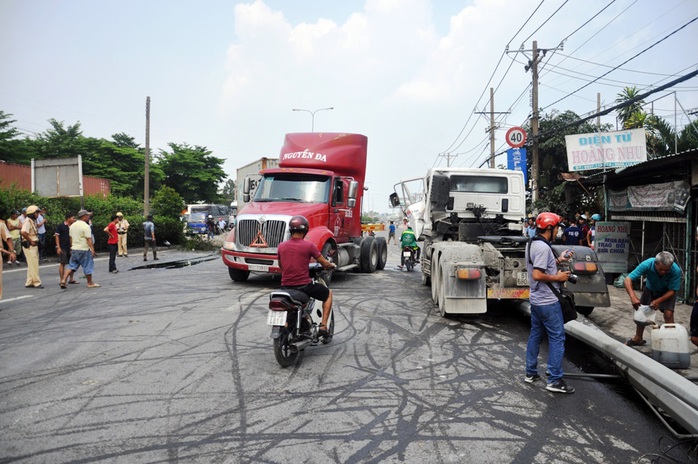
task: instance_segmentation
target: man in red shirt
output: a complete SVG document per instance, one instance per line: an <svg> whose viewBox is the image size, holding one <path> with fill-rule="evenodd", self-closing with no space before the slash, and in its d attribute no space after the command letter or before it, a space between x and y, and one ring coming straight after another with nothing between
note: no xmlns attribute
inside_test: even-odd
<svg viewBox="0 0 698 464"><path fill-rule="evenodd" d="M302 216L293 216L289 222L290 239L279 244L278 249L279 263L281 270L281 287L290 288L302 291L311 297L324 302L322 319L319 329L319 336L327 335L327 324L332 304L332 293L326 286L312 282L309 273L310 258L314 258L325 269L332 269L337 266L324 258L314 244L304 240L309 228L308 220Z"/></svg>
<svg viewBox="0 0 698 464"><path fill-rule="evenodd" d="M109 273L118 273L115 262L118 248L118 233L116 224L119 219L117 215L112 215L110 223L104 228L104 232L107 233L108 237L107 244L109 252Z"/></svg>

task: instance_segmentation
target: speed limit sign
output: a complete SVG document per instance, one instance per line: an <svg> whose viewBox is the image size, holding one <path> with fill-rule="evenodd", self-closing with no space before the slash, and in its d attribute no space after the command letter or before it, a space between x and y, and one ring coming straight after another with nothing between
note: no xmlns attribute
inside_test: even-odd
<svg viewBox="0 0 698 464"><path fill-rule="evenodd" d="M518 148L522 147L525 143L527 135L525 130L522 128L517 126L509 129L506 134L506 141L510 146L514 148Z"/></svg>

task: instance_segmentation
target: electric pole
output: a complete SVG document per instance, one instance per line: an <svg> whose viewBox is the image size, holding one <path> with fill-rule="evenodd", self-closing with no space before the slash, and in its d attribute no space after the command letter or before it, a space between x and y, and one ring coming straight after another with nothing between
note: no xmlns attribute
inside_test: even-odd
<svg viewBox="0 0 698 464"><path fill-rule="evenodd" d="M481 112L476 112L476 114L489 114L490 124L489 133L490 131L490 149L489 168L495 168L495 131L498 127L496 128L494 114L509 114L509 112L494 112L494 89L490 87L490 109L489 113Z"/></svg>
<svg viewBox="0 0 698 464"><path fill-rule="evenodd" d="M145 155L144 178L144 216L147 217L149 210L149 171L150 149L149 137L150 133L150 99L149 95L146 99L146 118L145 141Z"/></svg>
<svg viewBox="0 0 698 464"><path fill-rule="evenodd" d="M447 162L447 167L451 167L451 158L455 159L458 155L456 154L446 153L442 153L438 155L438 156L446 158Z"/></svg>
<svg viewBox="0 0 698 464"><path fill-rule="evenodd" d="M532 196L532 202L535 203L539 197L539 188L538 184L539 172L538 134L539 124L538 89L538 72L539 54L537 45L537 41L533 41L533 58L529 62L532 75L532 111L531 120L532 142L532 167L531 174Z"/></svg>
<svg viewBox="0 0 698 464"><path fill-rule="evenodd" d="M532 56L525 68L526 72L531 70L532 76L532 93L531 132L531 149L532 155L531 178L530 177L531 186L532 202L536 202L539 197L539 190L538 181L540 168L539 167L539 153L538 146L539 120L538 89L538 66L541 60L549 50L563 50L562 44L553 49L538 49L537 41L533 41L533 46L532 50L526 50L520 49L506 53L514 53L532 51ZM539 55L542 51L542 56Z"/></svg>

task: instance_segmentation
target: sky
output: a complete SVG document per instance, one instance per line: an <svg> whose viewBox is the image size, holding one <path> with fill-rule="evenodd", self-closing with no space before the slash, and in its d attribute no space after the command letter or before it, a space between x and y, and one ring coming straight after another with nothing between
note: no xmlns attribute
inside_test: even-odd
<svg viewBox="0 0 698 464"><path fill-rule="evenodd" d="M489 88L495 88L496 152L506 150L505 132L526 122L531 111L531 72L525 70L535 40L545 52L540 71L539 104L544 113L572 110L581 116L596 110L598 93L603 106L612 106L619 92L630 85L646 92L698 69L698 0L369 0L200 0L0 0L0 109L17 121L13 125L28 137L46 131L52 118L70 125L80 122L84 136L108 138L123 131L145 147L145 101L151 99L150 147L153 153L168 149L168 142L202 146L224 160L224 171L233 179L237 168L264 156L277 158L286 132L352 132L367 135L369 143L364 209L389 212L388 197L399 180L423 176L431 166L479 167L489 155L489 113ZM686 115L698 107L698 77L646 98L647 108L681 128L697 117ZM616 125L613 113L601 120ZM499 156L495 163L506 164L506 156Z"/></svg>

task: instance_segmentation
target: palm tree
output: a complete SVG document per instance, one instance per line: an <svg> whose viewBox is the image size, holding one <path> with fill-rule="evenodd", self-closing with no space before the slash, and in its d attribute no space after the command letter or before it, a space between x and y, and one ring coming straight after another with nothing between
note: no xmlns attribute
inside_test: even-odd
<svg viewBox="0 0 698 464"><path fill-rule="evenodd" d="M618 115L617 120L623 128L632 128L627 126L628 122L635 114L643 112L642 108L645 104L644 100L639 100L617 110ZM640 94L637 88L633 86L624 88L622 92L618 94L615 102L621 104L629 101L635 98Z"/></svg>

